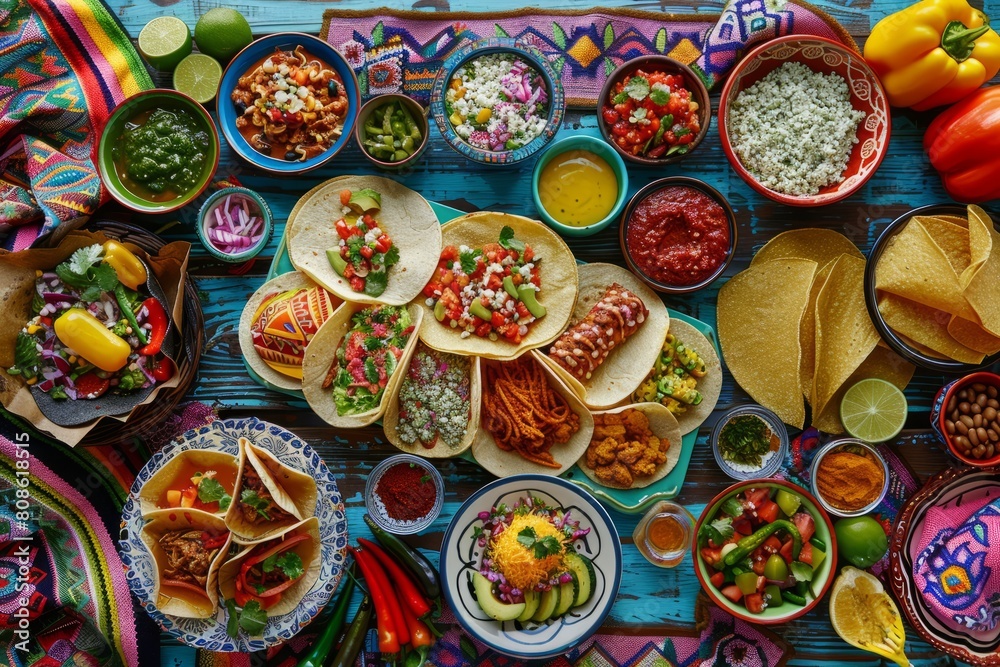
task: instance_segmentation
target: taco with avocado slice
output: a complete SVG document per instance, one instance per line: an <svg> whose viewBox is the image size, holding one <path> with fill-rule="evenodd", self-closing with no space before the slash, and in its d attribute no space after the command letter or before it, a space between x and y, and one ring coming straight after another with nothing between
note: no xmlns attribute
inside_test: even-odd
<svg viewBox="0 0 1000 667"><path fill-rule="evenodd" d="M139 492L140 508L143 516L160 509L195 509L218 515L225 515L230 507L239 471L239 459L225 452L199 449L187 449L179 452L166 463L143 485Z"/></svg>
<svg viewBox="0 0 1000 667"><path fill-rule="evenodd" d="M222 565L218 578L220 590L225 600L234 600L237 606L242 607L251 601L256 601L269 617L279 616L295 609L319 578L321 567L321 546L318 518L313 517L289 527L268 539L249 544L237 555Z"/></svg>
<svg viewBox="0 0 1000 667"><path fill-rule="evenodd" d="M659 296L627 270L611 264L594 263L578 266L579 294L569 327L545 350L544 360L590 409L604 409L618 404L627 398L639 385L655 360L671 325L671 320Z"/></svg>
<svg viewBox="0 0 1000 667"><path fill-rule="evenodd" d="M282 463L270 452L255 445L245 438L240 438L239 476L237 480L232 502L226 516L226 524L240 541L258 540L314 515L318 494L315 480L308 474L293 469Z"/></svg>
<svg viewBox="0 0 1000 667"><path fill-rule="evenodd" d="M218 575L221 564L228 554L231 535L221 517L194 509L168 509L154 511L147 515L148 522L142 527L141 538L150 550L155 564L153 598L158 609L165 614L189 618L212 618L218 609Z"/></svg>
<svg viewBox="0 0 1000 667"><path fill-rule="evenodd" d="M436 215L428 202L417 193L388 178L369 176L342 176L326 182L304 195L289 216L286 233L290 260L295 267L341 299L360 303L402 305L416 297L433 272L435 262L441 250L441 228Z"/></svg>
<svg viewBox="0 0 1000 667"><path fill-rule="evenodd" d="M526 218L501 213L481 212L457 218L442 227L444 244L433 275L416 302L423 309L427 323L421 330L421 339L429 346L440 351L499 360L512 360L527 350L548 345L567 327L577 299L577 267L572 253L559 236L542 224Z"/></svg>
<svg viewBox="0 0 1000 667"><path fill-rule="evenodd" d="M284 389L301 389L302 361L305 349L318 331L343 301L318 285L301 272L291 272L272 279L259 288L248 301L241 316L239 331L240 347L246 361L253 371L269 383Z"/></svg>

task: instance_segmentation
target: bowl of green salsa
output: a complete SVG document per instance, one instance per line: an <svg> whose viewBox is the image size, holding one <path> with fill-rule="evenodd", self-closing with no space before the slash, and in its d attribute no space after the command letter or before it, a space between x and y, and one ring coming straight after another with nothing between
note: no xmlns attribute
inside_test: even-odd
<svg viewBox="0 0 1000 667"><path fill-rule="evenodd" d="M218 166L220 143L215 124L204 108L190 97L172 90L155 89L138 93L119 104L112 113L100 137L98 151L98 166L102 182L113 198L130 209L146 213L164 213L176 210L198 197L209 184Z"/></svg>

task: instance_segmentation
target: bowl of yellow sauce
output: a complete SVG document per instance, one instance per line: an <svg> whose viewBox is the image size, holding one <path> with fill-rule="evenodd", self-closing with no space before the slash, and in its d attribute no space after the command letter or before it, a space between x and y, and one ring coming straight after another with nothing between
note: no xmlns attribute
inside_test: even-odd
<svg viewBox="0 0 1000 667"><path fill-rule="evenodd" d="M533 175L532 194L540 217L552 228L564 236L580 237L594 234L609 226L620 214L627 201L628 180L625 162L607 143L596 137L580 135L563 139L555 143L542 154L536 163Z"/></svg>

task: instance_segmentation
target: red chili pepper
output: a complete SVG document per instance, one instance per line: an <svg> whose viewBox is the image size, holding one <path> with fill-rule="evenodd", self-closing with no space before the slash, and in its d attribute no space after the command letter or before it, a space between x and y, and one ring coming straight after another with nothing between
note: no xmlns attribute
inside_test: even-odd
<svg viewBox="0 0 1000 667"><path fill-rule="evenodd" d="M169 323L165 310L159 300L154 297L149 297L141 304L146 310L147 314L146 321L151 325L151 329L149 333L148 342L145 346L139 349L139 353L146 356L152 356L156 354L160 351L162 343L166 335Z"/></svg>
<svg viewBox="0 0 1000 667"><path fill-rule="evenodd" d="M379 587L386 595L387 606L391 615L400 645L407 645L410 641L410 635L402 611L402 606L385 571L374 557L372 553L366 550L359 549L355 554L363 571L366 565L378 582ZM365 579L368 580L368 574L365 572Z"/></svg>
<svg viewBox="0 0 1000 667"><path fill-rule="evenodd" d="M164 382L170 379L175 374L175 368L173 362L169 358L161 357L153 362L154 364L150 371L151 374L157 382Z"/></svg>
<svg viewBox="0 0 1000 667"><path fill-rule="evenodd" d="M372 553L388 574L394 581L399 594L399 598L405 608L411 612L415 618L421 618L430 613L431 609L429 604L417 588L413 580L394 559L381 548L372 542L363 538L358 538L359 542L364 548Z"/></svg>
<svg viewBox="0 0 1000 667"><path fill-rule="evenodd" d="M377 564L367 558L362 559L360 551L348 545L348 551L354 555L357 562L367 583L375 607L378 624L379 646L380 653L394 654L399 652L401 647L399 635L390 610L388 600L391 596L391 588L387 590L380 584L378 575L383 573L374 569ZM381 582L385 585L389 582Z"/></svg>
<svg viewBox="0 0 1000 667"><path fill-rule="evenodd" d="M402 606L402 612L411 638L410 647L417 649L433 645L434 639L427 625L422 621L405 605Z"/></svg>

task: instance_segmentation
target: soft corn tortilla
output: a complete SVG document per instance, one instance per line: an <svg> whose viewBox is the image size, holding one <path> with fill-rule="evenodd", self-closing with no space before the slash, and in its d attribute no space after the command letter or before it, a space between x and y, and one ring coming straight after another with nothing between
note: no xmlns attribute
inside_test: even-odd
<svg viewBox="0 0 1000 667"><path fill-rule="evenodd" d="M344 337L352 328L351 317L368 306L357 303L345 303L343 307L339 308L317 333L306 350L303 362L303 393L312 410L327 423L338 428L357 428L369 425L381 418L387 409L389 398L395 395L397 387L404 376L399 370L408 365L408 361L416 347L425 310L416 304L407 305L414 329L403 351L403 355L388 382L378 407L363 413L338 416L332 388L323 389L322 385L334 361L336 353Z"/></svg>
<svg viewBox="0 0 1000 667"><path fill-rule="evenodd" d="M662 479L669 474L676 465L680 457L682 446L682 438L681 427L674 415L662 404L646 402L626 405L594 414L617 414L629 409L634 409L644 413L649 421L650 429L655 436L670 443L666 453L666 461L657 468L654 474L650 476L634 478L631 487L617 486L598 478L595 471L586 464L586 453L578 460L578 465L585 475L597 484L611 488L644 488Z"/></svg>
<svg viewBox="0 0 1000 667"><path fill-rule="evenodd" d="M229 467L239 477L238 458L226 453L218 451L198 449L181 450L158 470L142 487L139 492L140 510L144 516L159 509L169 509L159 507L157 503L162 496L172 485L181 469L189 463L201 471L213 470L218 471ZM233 489L225 489L230 495L234 495L235 484ZM224 515L227 511L224 510L216 514Z"/></svg>
<svg viewBox="0 0 1000 667"><path fill-rule="evenodd" d="M508 225L514 230L515 238L531 246L539 260L541 288L537 297L538 302L546 308L546 315L532 323L520 344L514 345L504 340L493 341L474 335L462 338L461 331L436 320L432 310L421 296L413 302L425 313L426 325L421 328L420 337L428 346L441 351L500 360L514 359L526 350L543 347L558 337L566 328L573 313L578 291L577 265L571 251L560 237L543 224L523 217L501 213L482 212L465 215L452 221L442 227L444 245L467 246L471 248L481 248L487 244L497 243L501 229Z"/></svg>
<svg viewBox="0 0 1000 667"><path fill-rule="evenodd" d="M292 612L317 581L322 567L319 522L316 517L311 517L282 531L282 532L248 546L239 554L221 566L218 576L218 584L224 599L233 599L236 593L235 582L243 561L250 556L254 548L266 550L280 541L301 534L307 534L312 538L296 544L290 551L298 554L303 562L304 575L296 582L283 592L280 602L267 609L267 616L271 618Z"/></svg>
<svg viewBox="0 0 1000 667"><path fill-rule="evenodd" d="M411 363L423 343L419 343L404 365L398 368L401 378L388 402L383 419L383 427L386 438L395 446L405 452L429 458L445 458L459 455L471 447L479 429L482 385L480 359L476 357L469 357L470 389L470 403L469 418L464 438L457 446L451 447L438 436L432 448L427 448L419 441L409 444L402 440L397 429L400 417L400 403L399 396Z"/></svg>
<svg viewBox="0 0 1000 667"><path fill-rule="evenodd" d="M248 439L240 437L239 442L239 471L232 503L225 517L226 525L239 540L257 540L302 520L315 513L317 493L315 480L307 474L293 470L282 464L273 465L277 462L270 453L254 445ZM293 516L260 524L254 524L246 520L239 508L239 500L243 490L243 475L245 465L250 465L257 473L277 505ZM278 473L279 477L275 479L274 472Z"/></svg>
<svg viewBox="0 0 1000 667"><path fill-rule="evenodd" d="M802 348L802 356L800 362L800 369L802 389L807 403L812 404L812 397L816 359L816 335L817 319L816 304L820 293L825 285L834 262L830 262L818 270L814 278L810 291L808 303L800 325L800 344Z"/></svg>
<svg viewBox="0 0 1000 667"><path fill-rule="evenodd" d="M674 416L679 424L681 436L696 430L709 418L719 399L723 382L723 373L720 360L715 347L708 338L690 324L678 319L671 319L670 334L674 336L688 347L696 351L705 363L707 374L697 380L697 389L702 395L702 401L698 405L688 406L682 414Z"/></svg>
<svg viewBox="0 0 1000 667"><path fill-rule="evenodd" d="M254 348L251 329L256 314L261 305L269 296L296 290L317 287L317 284L302 272L296 271L280 275L269 281L256 290L247 302L241 315L239 326L239 343L244 358L256 374L270 384L283 389L292 390L301 390L301 380L279 372L265 362ZM333 299L339 307L342 300L334 295Z"/></svg>
<svg viewBox="0 0 1000 667"><path fill-rule="evenodd" d="M481 426L472 445L472 453L478 463L490 473L500 478L518 474L529 473L548 475L560 475L571 467L585 452L592 437L594 425L591 413L569 387L562 382L540 358L542 355L537 351L530 352L548 378L550 386L566 400L571 410L577 414L580 418L578 431L572 435L566 443L555 445L549 450L553 457L560 465L559 469L547 467L523 458L517 451L505 451L499 448L489 430Z"/></svg>
<svg viewBox="0 0 1000 667"><path fill-rule="evenodd" d="M231 539L230 535L210 565L206 590L209 600L192 593L188 593L183 589L169 588L169 593L161 589L162 572L165 566L164 554L158 543L159 538L168 532L181 529L200 530L209 530L220 534L229 531L221 517L194 509L167 509L154 511L147 515L148 522L143 526L140 536L152 555L155 564L152 596L159 611L168 615L187 618L211 618L216 614L219 603L219 572L221 564L227 556Z"/></svg>
<svg viewBox="0 0 1000 667"><path fill-rule="evenodd" d="M652 367L671 325L667 310L658 295L626 269L612 264L594 263L578 266L579 290L578 299L568 328L583 320L612 284L618 283L641 299L649 313L638 329L611 352L588 380L580 381L548 356L550 346L540 350L543 359L552 369L583 401L592 410L605 409L627 399L645 377L644 369Z"/></svg>
<svg viewBox="0 0 1000 667"><path fill-rule="evenodd" d="M405 304L417 297L435 270L442 246L441 228L437 217L428 202L417 193L388 178L369 176L342 176L326 182L305 194L288 219L286 233L289 256L294 266L341 299L361 303ZM326 249L337 247L340 239L333 224L341 217L340 191L347 189L353 192L370 187L381 195L381 209L373 215L379 226L399 249L400 261L389 269L387 287L381 295L374 297L354 291L346 280L334 270L326 256Z"/></svg>
<svg viewBox="0 0 1000 667"><path fill-rule="evenodd" d="M818 267L817 262L805 259L791 258L770 261L755 265L736 275L723 286L718 295L718 331L724 357L728 367L737 383L760 404L774 411L784 423L802 428L805 420L805 407L802 389L800 363L801 356L800 325L808 303L813 279Z"/></svg>

